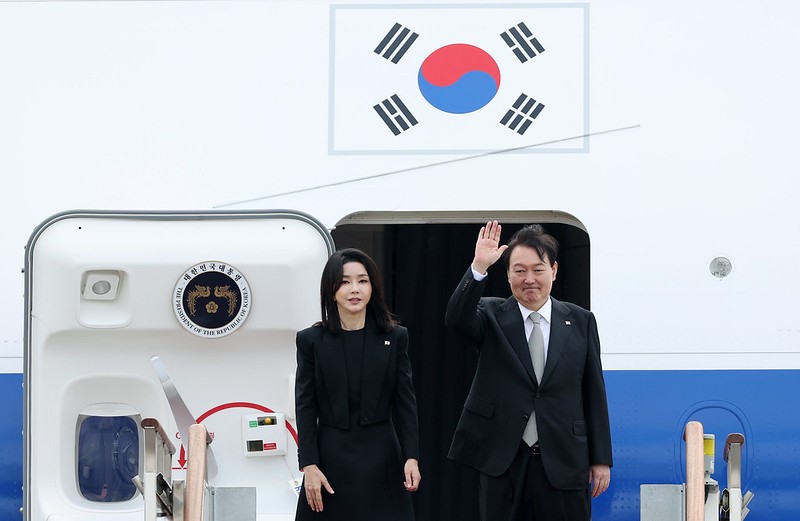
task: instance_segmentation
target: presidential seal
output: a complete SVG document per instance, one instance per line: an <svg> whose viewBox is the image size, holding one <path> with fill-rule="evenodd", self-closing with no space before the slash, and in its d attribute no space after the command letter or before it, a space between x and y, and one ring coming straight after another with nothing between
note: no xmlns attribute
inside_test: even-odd
<svg viewBox="0 0 800 521"><path fill-rule="evenodd" d="M198 336L208 338L218 338L228 335L241 326L249 314L251 302L250 289L246 279L237 269L227 263L216 261L207 261L198 264L185 271L176 284L174 293L173 308L180 324L188 331Z"/></svg>

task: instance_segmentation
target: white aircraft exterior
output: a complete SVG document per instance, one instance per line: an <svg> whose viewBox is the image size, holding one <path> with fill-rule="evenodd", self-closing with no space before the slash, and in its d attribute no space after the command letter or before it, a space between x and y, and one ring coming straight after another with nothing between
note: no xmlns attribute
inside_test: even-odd
<svg viewBox="0 0 800 521"><path fill-rule="evenodd" d="M800 388L800 280L793 278L798 250L796 151L800 82L795 47L800 5L793 2L683 1L656 3L617 0L535 3L525 2L127 1L0 1L0 169L4 183L0 268L6 289L0 303L0 390L5 396L0 441L0 519L141 519L140 495L110 506L81 496L76 476L77 415L104 415L102 389L121 389L114 402L127 404L124 414L147 416L149 406L181 441L149 359L160 355L194 415L214 414L230 402L255 405L221 413L239 433L241 417L271 410L284 414L291 427L293 332L316 321L318 276L325 257L335 247L356 245L383 259L400 233L441 243L451 234L473 238L481 224L496 217L508 228L535 221L580 238L558 275L581 272L569 282L598 318L611 412L615 462L610 490L594 502L594 520L639 520L639 485L684 481L681 434L686 421L698 420L721 440L730 432L744 433L742 485L755 493L749 521L796 520L800 421L791 398ZM152 316L152 328L137 321L81 322L82 289L91 270L161 274L149 282L164 289L167 306L182 274L204 261L230 261L256 288L274 274L286 274L284 292L298 291L279 326L258 314L218 341L237 352L220 384L269 366L279 379L260 396L257 386L216 396L184 369L185 350L204 340L185 328L171 308L160 314L131 300L133 316ZM292 519L294 495L288 480L299 479L290 428L286 456L244 459L236 444L215 453L226 485L259 487L258 521ZM468 243L458 258L429 257L422 248L416 261L437 277L458 279L470 260ZM42 319L30 302L72 268L78 282L61 281L72 296ZM103 363L100 345L79 348L97 338L129 347L146 337L149 349ZM42 379L69 365L71 373L59 384L25 396L22 377ZM248 364L248 350L275 334L277 351ZM90 242L77 244L67 227L98 223ZM275 221L299 230L290 240L270 229ZM253 295L254 308L277 297L264 289ZM723 443L717 442L717 479L724 479ZM36 454L52 455L52 473L43 473ZM60 358L47 350L62 343L75 356ZM446 299L449 290L430 288L430 299ZM43 428L50 407L59 428ZM173 347L154 352L160 338L174 341ZM273 474L248 483L262 467Z"/></svg>

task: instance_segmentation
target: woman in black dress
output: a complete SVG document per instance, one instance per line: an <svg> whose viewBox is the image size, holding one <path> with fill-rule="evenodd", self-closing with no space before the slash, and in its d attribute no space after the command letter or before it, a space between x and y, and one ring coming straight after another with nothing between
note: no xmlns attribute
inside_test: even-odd
<svg viewBox="0 0 800 521"><path fill-rule="evenodd" d="M379 521L413 521L414 517L410 493L419 487L417 414L408 349L408 331L393 320L385 302L382 287L374 261L359 249L346 249L334 252L324 268L321 281L321 321L297 334L296 412L299 440L299 462L304 478L296 513L296 520Z"/></svg>

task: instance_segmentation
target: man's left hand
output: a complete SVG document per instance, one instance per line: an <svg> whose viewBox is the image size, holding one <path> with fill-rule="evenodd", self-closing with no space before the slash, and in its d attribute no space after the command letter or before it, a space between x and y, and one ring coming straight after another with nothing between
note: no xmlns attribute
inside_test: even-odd
<svg viewBox="0 0 800 521"><path fill-rule="evenodd" d="M606 491L610 483L610 467L607 465L591 465L590 470L589 481L592 486L592 497L597 497L601 494Z"/></svg>

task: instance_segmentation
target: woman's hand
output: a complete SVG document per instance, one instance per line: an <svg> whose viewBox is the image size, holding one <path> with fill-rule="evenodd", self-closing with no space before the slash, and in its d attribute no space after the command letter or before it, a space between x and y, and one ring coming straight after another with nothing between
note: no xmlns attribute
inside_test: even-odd
<svg viewBox="0 0 800 521"><path fill-rule="evenodd" d="M312 464L303 468L304 476L304 485L307 501L311 509L316 512L321 512L323 509L322 490L323 486L328 493L334 494L334 492L325 476L317 465Z"/></svg>
<svg viewBox="0 0 800 521"><path fill-rule="evenodd" d="M412 492L418 490L421 477L417 460L409 457L404 466L405 480L404 485L407 491Z"/></svg>

